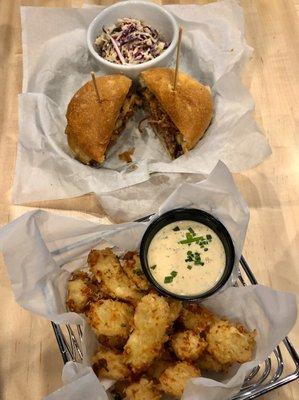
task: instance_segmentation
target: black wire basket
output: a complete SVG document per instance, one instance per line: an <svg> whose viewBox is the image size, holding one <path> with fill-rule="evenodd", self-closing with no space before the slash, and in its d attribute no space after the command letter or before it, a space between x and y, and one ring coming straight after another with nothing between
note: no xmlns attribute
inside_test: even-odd
<svg viewBox="0 0 299 400"><path fill-rule="evenodd" d="M237 400L252 399L256 398L291 382L299 378L299 357L297 352L288 337L285 337L281 344L275 348L271 355L267 358L265 362L255 368L248 374L240 391L237 395L233 396L231 400ZM61 326L52 322L52 326L54 331L59 349L64 363L71 361L82 362L83 357L82 350L82 332L80 326L71 327L70 325ZM242 256L239 263L238 274L238 279L235 286L242 286L254 285L258 283L251 269L243 256ZM150 217L144 217L138 221L145 221Z"/></svg>

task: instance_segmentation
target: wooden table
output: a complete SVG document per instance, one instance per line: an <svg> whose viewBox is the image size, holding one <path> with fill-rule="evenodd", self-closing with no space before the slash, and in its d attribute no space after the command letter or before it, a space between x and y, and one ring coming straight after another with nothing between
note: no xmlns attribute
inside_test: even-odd
<svg viewBox="0 0 299 400"><path fill-rule="evenodd" d="M256 106L255 118L263 128L273 150L272 156L256 168L235 176L237 184L250 206L251 218L244 251L245 256L253 267L258 280L277 289L298 293L299 283L299 170L299 144L298 131L299 109L299 42L298 21L299 5L298 0L240 0L245 12L248 42L256 50L244 74L244 81L253 96ZM59 387L62 363L51 327L48 322L23 310L15 303L4 264L2 259L0 265L0 312L1 318L0 341L0 400L37 400ZM31 204L23 207L12 205L10 199L18 136L17 94L21 91L22 63L20 16L20 5L77 7L82 5L83 0L1 0L0 5L0 63L1 68L0 81L1 104L0 109L1 132L0 139L0 225L5 224L33 207L59 209L68 214L94 219L104 215L100 206L91 194L80 198ZM298 381L265 396L268 400L275 399L297 400L299 396L299 386ZM299 325L298 323L289 337L299 349ZM111 4L109 0L96 4ZM187 4L191 1L172 1ZM84 3L95 4L92 0Z"/></svg>

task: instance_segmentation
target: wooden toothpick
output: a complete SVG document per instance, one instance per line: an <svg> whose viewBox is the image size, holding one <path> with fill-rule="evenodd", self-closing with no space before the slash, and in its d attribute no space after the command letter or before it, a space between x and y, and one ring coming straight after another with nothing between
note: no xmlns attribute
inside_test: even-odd
<svg viewBox="0 0 299 400"><path fill-rule="evenodd" d="M101 102L101 100L98 89L96 82L96 80L94 72L92 70L91 74L94 87L98 98L99 102Z"/></svg>
<svg viewBox="0 0 299 400"><path fill-rule="evenodd" d="M179 65L179 61L180 51L182 35L183 28L181 26L179 29L179 35L177 45L176 61L175 72L174 79L173 88L174 92L176 89L178 77Z"/></svg>

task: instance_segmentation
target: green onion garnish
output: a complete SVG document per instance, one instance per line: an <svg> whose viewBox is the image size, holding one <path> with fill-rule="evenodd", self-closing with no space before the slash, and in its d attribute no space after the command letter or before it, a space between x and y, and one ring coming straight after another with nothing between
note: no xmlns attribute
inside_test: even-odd
<svg viewBox="0 0 299 400"><path fill-rule="evenodd" d="M194 243L198 244L201 246L207 244L209 244L208 243L203 236L195 236L195 232L191 229L194 233L194 236L191 232L190 234L190 231L186 233L186 239L184 239L178 242L180 244L188 244L190 247L191 243ZM211 236L210 234L209 236Z"/></svg>
<svg viewBox="0 0 299 400"><path fill-rule="evenodd" d="M197 235L196 234L194 230L193 231L192 227L189 227L188 230L192 235L193 236Z"/></svg>
<svg viewBox="0 0 299 400"><path fill-rule="evenodd" d="M188 251L187 254L187 259L186 257L185 262L189 263L190 262L194 262L195 265L202 265L201 254L197 252Z"/></svg>
<svg viewBox="0 0 299 400"><path fill-rule="evenodd" d="M164 282L165 284L172 283L173 279L173 277L171 276L167 276L164 278Z"/></svg>

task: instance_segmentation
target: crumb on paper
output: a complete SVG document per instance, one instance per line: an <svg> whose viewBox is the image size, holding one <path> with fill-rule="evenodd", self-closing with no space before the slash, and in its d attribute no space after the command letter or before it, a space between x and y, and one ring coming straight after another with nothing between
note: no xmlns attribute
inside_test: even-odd
<svg viewBox="0 0 299 400"><path fill-rule="evenodd" d="M130 163L128 170L126 171L130 172L134 171L139 168L138 167L136 164L132 163L131 165Z"/></svg>
<svg viewBox="0 0 299 400"><path fill-rule="evenodd" d="M132 148L124 152L119 154L118 156L120 160L125 161L127 163L131 163L132 161L132 157L130 157L134 154L135 148Z"/></svg>

